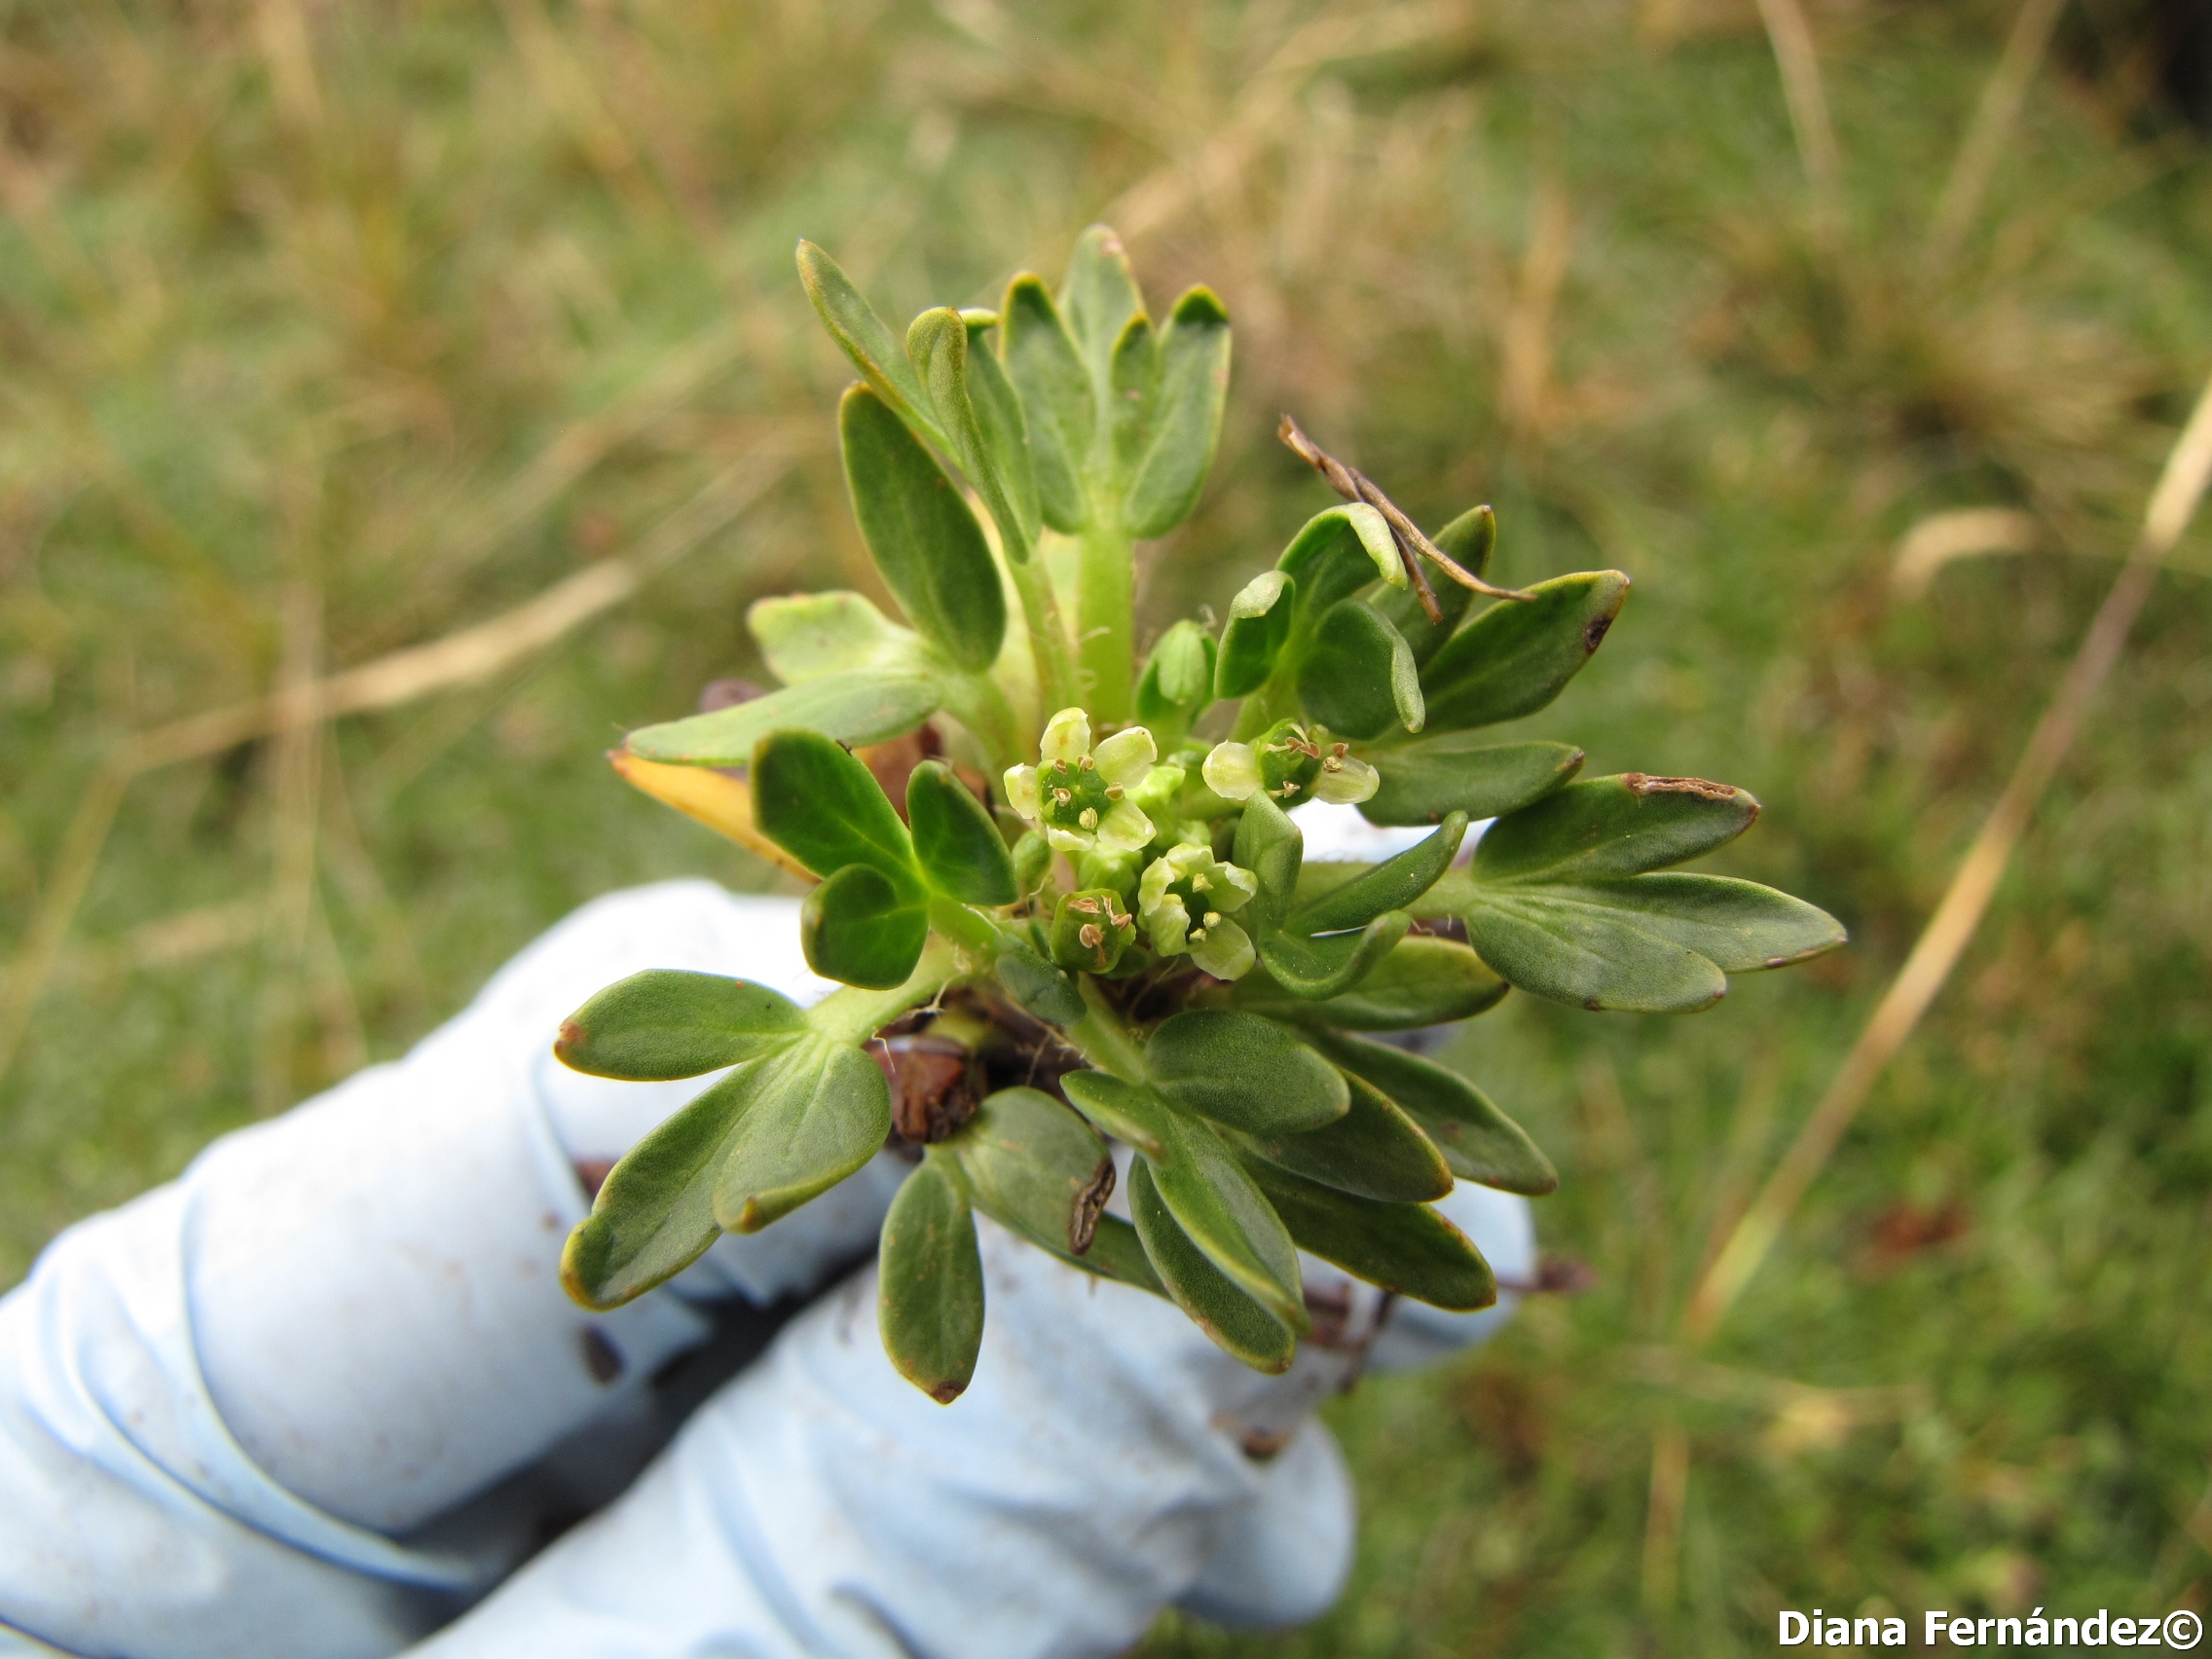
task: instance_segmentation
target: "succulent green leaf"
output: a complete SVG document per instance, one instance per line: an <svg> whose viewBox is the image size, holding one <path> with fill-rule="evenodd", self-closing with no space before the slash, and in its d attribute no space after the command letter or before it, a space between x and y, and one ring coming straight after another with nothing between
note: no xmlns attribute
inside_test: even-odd
<svg viewBox="0 0 2212 1659"><path fill-rule="evenodd" d="M1410 589L1410 581L1389 524L1378 509L1362 501L1325 509L1304 525L1278 558L1276 570L1297 581L1308 611L1317 615L1379 580L1394 588Z"/></svg>
<svg viewBox="0 0 2212 1659"><path fill-rule="evenodd" d="M1524 1130L1470 1083L1449 1069L1399 1048L1339 1037L1316 1040L1339 1065L1383 1093L1423 1130L1458 1178L1536 1198L1554 1191L1560 1182L1555 1167Z"/></svg>
<svg viewBox="0 0 2212 1659"><path fill-rule="evenodd" d="M1227 313L1211 290L1196 286L1178 299L1161 343L1159 387L1146 448L1123 496L1123 521L1129 535L1140 539L1160 536L1183 521L1194 507L1215 458L1230 374L1231 329Z"/></svg>
<svg viewBox="0 0 2212 1659"><path fill-rule="evenodd" d="M1272 1376L1287 1371L1295 1358L1297 1332L1221 1272L1183 1230L1159 1190L1149 1167L1141 1158L1131 1166L1130 1206L1135 1229L1147 1255L1171 1300L1220 1347L1250 1367Z"/></svg>
<svg viewBox="0 0 2212 1659"><path fill-rule="evenodd" d="M1467 1312L1494 1305L1497 1285L1490 1266L1464 1235L1425 1203L1382 1201L1343 1192L1257 1161L1251 1171L1300 1247L1377 1286L1442 1309Z"/></svg>
<svg viewBox="0 0 2212 1659"><path fill-rule="evenodd" d="M939 680L907 672L866 668L789 687L727 709L640 728L627 734L626 749L641 758L666 762L721 766L748 765L760 739L779 728L805 728L852 745L881 742L913 729L940 707Z"/></svg>
<svg viewBox="0 0 2212 1659"><path fill-rule="evenodd" d="M968 1199L953 1175L935 1158L927 1160L903 1183L886 1216L879 1241L878 1324L885 1352L902 1376L941 1405L954 1401L972 1382L984 1323L984 1285L975 1226Z"/></svg>
<svg viewBox="0 0 2212 1659"><path fill-rule="evenodd" d="M1125 495L1152 443L1156 424L1161 377L1161 345L1149 318L1141 313L1129 317L1115 345L1110 361L1105 417L1107 453L1119 489Z"/></svg>
<svg viewBox="0 0 2212 1659"><path fill-rule="evenodd" d="M1484 504L1467 510L1449 523L1432 537L1434 545L1476 577L1486 576L1494 551L1497 534L1496 518L1491 506ZM1472 592L1446 578L1447 583L1465 595Z"/></svg>
<svg viewBox="0 0 2212 1659"><path fill-rule="evenodd" d="M1630 584L1627 575L1611 571L1565 575L1530 588L1532 599L1499 601L1451 639L1427 663L1420 674L1431 728L1443 732L1491 724L1533 714L1551 703L1596 651L1623 604Z"/></svg>
<svg viewBox="0 0 2212 1659"><path fill-rule="evenodd" d="M1146 1046L1146 1072L1153 1087L1175 1105L1235 1128L1258 1134L1281 1134L1312 1129L1346 1115L1348 1097L1341 1074L1307 1044L1280 1025L1232 1009L1189 1010L1171 1015L1153 1032Z"/></svg>
<svg viewBox="0 0 2212 1659"><path fill-rule="evenodd" d="M896 886L880 869L855 863L836 870L803 898L800 916L800 941L807 965L818 975L848 984L876 989L895 989L911 975L929 936L929 914L926 903Z"/></svg>
<svg viewBox="0 0 2212 1659"><path fill-rule="evenodd" d="M1468 821L1465 813L1454 812L1431 836L1295 909L1284 925L1294 933L1311 935L1362 928L1386 911L1409 908L1450 868L1463 839Z"/></svg>
<svg viewBox="0 0 2212 1659"><path fill-rule="evenodd" d="M1379 751L1364 756L1380 775L1379 788L1359 809L1370 823L1387 826L1413 826L1435 823L1455 810L1474 819L1499 816L1543 797L1570 781L1585 759L1582 750L1563 743L1539 742L1474 747L1462 736L1448 736L1419 745Z"/></svg>
<svg viewBox="0 0 2212 1659"><path fill-rule="evenodd" d="M925 878L935 890L967 903L994 906L1012 903L1019 896L1011 854L987 809L940 760L923 761L910 776L907 791L907 820L914 853Z"/></svg>
<svg viewBox="0 0 2212 1659"><path fill-rule="evenodd" d="M1197 622L1184 618L1167 629L1156 645L1137 687L1138 719L1156 727L1173 723L1178 730L1212 697L1215 673L1216 648L1213 641Z"/></svg>
<svg viewBox="0 0 2212 1659"><path fill-rule="evenodd" d="M752 778L755 813L761 831L817 875L827 876L854 865L867 866L887 878L904 903L922 898L908 831L867 767L840 745L815 730L777 730L762 738L752 755Z"/></svg>
<svg viewBox="0 0 2212 1659"><path fill-rule="evenodd" d="M983 459L999 481L1020 523L1022 542L1034 545L1042 525L1040 494L1027 420L1021 399L998 357L988 349L973 342L963 360L968 387L977 418Z"/></svg>
<svg viewBox="0 0 2212 1659"><path fill-rule="evenodd" d="M817 245L801 239L796 251L801 280L825 326L880 399L937 442L943 443L925 386L888 324L874 312L834 260Z"/></svg>
<svg viewBox="0 0 2212 1659"><path fill-rule="evenodd" d="M1483 1013L1502 999L1508 984L1466 945L1433 936L1408 936L1352 988L1329 999L1311 1000L1291 994L1262 971L1238 980L1231 997L1233 1007L1311 1026L1369 1031L1395 1031L1455 1022Z"/></svg>
<svg viewBox="0 0 2212 1659"><path fill-rule="evenodd" d="M1214 695L1224 699L1247 696L1267 683L1290 636L1298 602L1296 581L1272 571L1254 578L1233 599L1217 655Z"/></svg>
<svg viewBox="0 0 2212 1659"><path fill-rule="evenodd" d="M1407 641L1418 670L1423 669L1453 635L1469 608L1475 593L1448 579L1432 577L1432 591L1443 620L1431 625L1412 588L1377 590L1366 596L1369 604Z"/></svg>
<svg viewBox="0 0 2212 1659"><path fill-rule="evenodd" d="M1470 942L1486 963L1513 984L1531 993L1590 1009L1637 1012L1690 1012L1713 1005L1726 992L1723 971L1701 954L1643 928L1635 914L1552 897L1548 888L1488 888L1464 916Z"/></svg>
<svg viewBox="0 0 2212 1659"><path fill-rule="evenodd" d="M888 1087L877 1064L861 1049L817 1038L756 1063L761 1078L750 1109L736 1122L713 1190L714 1216L726 1231L757 1232L854 1173L880 1150L892 1124Z"/></svg>
<svg viewBox="0 0 2212 1659"><path fill-rule="evenodd" d="M1263 935L1275 928L1292 907L1296 896L1303 858L1304 834L1281 808L1264 793L1255 793L1246 803L1235 831L1232 863L1255 874L1260 890L1246 911L1252 928Z"/></svg>
<svg viewBox="0 0 2212 1659"><path fill-rule="evenodd" d="M1748 792L1700 779L1660 777L1633 773L1579 781L1497 820L1478 844L1473 868L1478 884L1575 883L1634 875L1686 862L1732 840L1756 821L1760 804Z"/></svg>
<svg viewBox="0 0 2212 1659"><path fill-rule="evenodd" d="M1173 1110L1153 1090L1098 1070L1080 1070L1063 1075L1060 1086L1072 1104L1093 1124L1150 1156L1164 1157L1173 1138Z"/></svg>
<svg viewBox="0 0 2212 1659"><path fill-rule="evenodd" d="M1161 1154L1139 1154L1180 1228L1209 1260L1243 1291L1296 1330L1303 1331L1308 1323L1295 1249L1280 1222L1219 1132L1202 1121L1170 1111L1162 1118L1165 1144Z"/></svg>
<svg viewBox="0 0 2212 1659"><path fill-rule="evenodd" d="M637 1082L689 1078L761 1056L807 1029L804 1011L779 992L746 980L697 972L648 969L600 990L562 1024L554 1049L555 1056L573 1071Z"/></svg>
<svg viewBox="0 0 2212 1659"><path fill-rule="evenodd" d="M1026 417L1042 519L1056 531L1072 535L1082 530L1088 516L1082 482L1095 428L1095 399L1090 374L1075 342L1041 279L1025 273L1011 281L1002 310L1003 361L1007 376L1018 392Z"/></svg>
<svg viewBox="0 0 2212 1659"><path fill-rule="evenodd" d="M714 1185L731 1137L763 1090L763 1079L775 1062L773 1056L749 1063L704 1091L640 1140L608 1175L586 1219L571 1231L563 1253L560 1275L572 1298L587 1307L605 1310L631 1301L686 1268L721 1235L714 1207Z"/></svg>
<svg viewBox="0 0 2212 1659"><path fill-rule="evenodd" d="M1005 635L1006 611L1000 579L981 528L955 484L902 422L868 387L851 387L840 402L840 435L847 484L862 535L887 585L917 629L962 668L980 673L995 661Z"/></svg>
<svg viewBox="0 0 2212 1659"><path fill-rule="evenodd" d="M747 622L770 670L788 685L798 685L859 669L919 669L925 662L920 636L888 620L866 597L848 590L763 598L748 608Z"/></svg>
<svg viewBox="0 0 2212 1659"><path fill-rule="evenodd" d="M1264 936L1258 943L1259 959L1278 985L1297 996L1314 1000L1337 997L1359 983L1403 939L1412 919L1404 910L1391 910L1374 918L1360 931L1311 937L1281 931Z"/></svg>
<svg viewBox="0 0 2212 1659"><path fill-rule="evenodd" d="M989 356L982 350L970 353L967 326L956 309L942 307L921 313L909 327L905 349L921 376L947 437L949 449L998 525L1009 559L1026 563L1034 537L1030 528L1037 522L1034 475L1024 433L1018 425L1010 432L979 369L972 371L971 359ZM991 368L998 386L1006 383L994 360Z"/></svg>
<svg viewBox="0 0 2212 1659"><path fill-rule="evenodd" d="M1814 905L1771 888L1737 878L1686 873L1661 873L1615 881L1545 888L1544 899L1558 904L1587 904L1628 914L1640 930L1700 953L1725 973L1736 974L1787 966L1842 945L1848 937L1840 923Z"/></svg>
<svg viewBox="0 0 2212 1659"><path fill-rule="evenodd" d="M1129 319L1144 310L1143 299L1122 240L1108 226L1094 225L1084 232L1073 251L1060 297L1060 310L1089 370L1094 385L1102 388L1109 384L1112 352Z"/></svg>
<svg viewBox="0 0 2212 1659"><path fill-rule="evenodd" d="M997 1090L983 1101L976 1116L945 1147L965 1174L976 1206L1042 1248L1066 1258L1080 1257L1090 1250L1105 1203L1115 1185L1114 1165L1102 1139L1079 1115L1039 1089L1020 1088Z"/></svg>
<svg viewBox="0 0 2212 1659"><path fill-rule="evenodd" d="M1036 1017L1062 1027L1083 1019L1087 1009L1069 977L1039 954L1010 940L1002 947L993 966L1000 983L1020 1007Z"/></svg>
<svg viewBox="0 0 2212 1659"><path fill-rule="evenodd" d="M1333 733L1356 740L1376 738L1397 724L1412 733L1421 730L1427 718L1419 669L1408 641L1372 607L1357 598L1341 601L1322 615L1298 668L1297 690L1304 711Z"/></svg>
<svg viewBox="0 0 2212 1659"><path fill-rule="evenodd" d="M1786 965L1841 944L1844 930L1818 908L1751 883L1711 876L1669 874L1582 883L1479 886L1466 919L1471 942L1508 979L1537 993L1589 1007L1674 1013L1707 1006L1725 990L1725 974Z"/></svg>
<svg viewBox="0 0 2212 1659"><path fill-rule="evenodd" d="M1263 1158L1328 1186L1375 1199L1398 1202L1422 1202L1443 1197L1452 1190L1453 1174L1445 1156L1415 1122L1372 1084L1356 1076L1346 1075L1350 1109L1338 1121L1306 1133L1251 1136L1244 1143Z"/></svg>

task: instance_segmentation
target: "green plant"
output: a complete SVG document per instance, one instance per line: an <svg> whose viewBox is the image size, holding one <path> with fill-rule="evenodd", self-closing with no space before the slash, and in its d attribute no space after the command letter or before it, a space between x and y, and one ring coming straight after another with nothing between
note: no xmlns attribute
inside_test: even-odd
<svg viewBox="0 0 2212 1659"><path fill-rule="evenodd" d="M1518 593L1484 581L1496 525L1479 506L1428 537L1374 485L1284 423L1282 437L1343 495L1233 598L1218 636L1186 619L1136 662L1131 549L1188 515L1212 462L1228 378L1231 329L1220 301L1195 287L1155 327L1117 239L1096 227L1082 238L1060 293L1016 276L999 312L925 311L900 342L823 251L802 242L798 267L825 324L863 374L839 407L845 471L862 535L907 626L849 591L759 601L748 620L783 688L732 708L633 732L613 761L629 780L817 882L801 909L806 960L845 987L806 1011L760 985L697 974L644 973L601 992L564 1025L556 1052L578 1070L644 1081L732 1069L617 1163L563 1259L571 1294L593 1308L628 1301L693 1261L722 1231L761 1229L853 1173L893 1137L920 1154L882 1230L880 1321L901 1372L942 1402L966 1388L981 1338L984 1297L972 1216L978 1209L1073 1265L1169 1296L1224 1348L1262 1371L1286 1368L1306 1324L1300 1248L1389 1290L1457 1309L1486 1306L1496 1287L1478 1252L1428 1205L1460 1178L1534 1195L1558 1184L1541 1151L1458 1075L1369 1036L1459 1020L1495 1005L1510 985L1585 1008L1686 1012L1717 1001L1729 975L1795 962L1842 941L1825 912L1754 883L1672 870L1746 830L1759 806L1732 786L1639 774L1576 781L1583 754L1565 743L1485 743L1481 730L1545 708L1598 649L1630 585L1617 571L1569 574ZM1434 830L1380 865L1305 863L1295 807L1353 803L1373 824ZM1104 1136L1131 1145L1130 1223L1103 1212L1115 1179ZM1455 863L1472 820L1495 818L1465 866Z"/></svg>

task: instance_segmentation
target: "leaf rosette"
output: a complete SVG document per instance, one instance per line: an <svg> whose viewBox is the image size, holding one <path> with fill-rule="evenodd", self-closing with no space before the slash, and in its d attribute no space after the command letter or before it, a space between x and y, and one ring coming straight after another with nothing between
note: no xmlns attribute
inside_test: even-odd
<svg viewBox="0 0 2212 1659"><path fill-rule="evenodd" d="M1392 1044L1392 1034L1476 1017L1513 989L1594 1009L1690 1011L1717 1000L1730 975L1786 965L1840 944L1843 930L1815 906L1745 880L1678 869L1748 830L1759 803L1731 785L1637 773L1579 781L1579 748L1488 733L1552 705L1601 648L1630 588L1620 571L1567 572L1517 590L1491 584L1497 520L1477 506L1427 535L1373 483L1286 424L1284 438L1344 496L1229 598L1222 623L1177 620L1138 661L1133 549L1191 514L1217 448L1232 349L1229 313L1208 289L1190 289L1156 322L1118 238L1093 227L1057 289L1017 275L997 313L933 308L896 331L818 246L799 247L805 291L860 377L839 404L838 430L855 520L898 617L855 592L763 598L747 619L779 686L739 706L634 730L612 759L624 778L807 882L798 921L807 964L842 987L810 1008L739 978L640 974L598 994L561 1027L558 1057L601 1077L710 1081L617 1164L567 1246L564 1282L593 1308L629 1301L682 1270L724 1231L766 1228L881 1155L912 1163L881 1230L878 1328L893 1364L935 1400L954 1400L973 1379L987 1312L974 1218L984 1214L1069 1266L1176 1304L1221 1347L1265 1372L1287 1368L1308 1326L1302 1264L1319 1261L1401 1296L1470 1309L1497 1293L1482 1256L1434 1206L1460 1180L1539 1196L1559 1180L1538 1145L1474 1082ZM1308 813L1355 811L1397 842L1374 862L1309 861ZM1130 1149L1121 1192L1110 1141Z"/></svg>

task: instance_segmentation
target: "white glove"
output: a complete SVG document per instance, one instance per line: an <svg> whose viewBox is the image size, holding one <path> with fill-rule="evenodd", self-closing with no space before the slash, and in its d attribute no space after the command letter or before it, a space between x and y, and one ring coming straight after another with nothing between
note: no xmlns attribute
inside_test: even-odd
<svg viewBox="0 0 2212 1659"><path fill-rule="evenodd" d="M91 1659L344 1659L391 1654L441 1624L509 1571L547 1514L546 1469L653 1443L648 1378L710 1331L701 1301L804 1292L868 1246L903 1167L887 1159L762 1235L726 1238L675 1283L610 1315L576 1309L554 1276L562 1237L586 1207L575 1162L609 1160L702 1085L620 1085L571 1074L550 1057L547 1036L593 989L647 965L743 973L808 1001L828 988L797 960L794 906L690 882L621 894L581 910L507 967L467 1011L395 1065L375 1068L280 1120L219 1140L175 1183L63 1234L0 1308L0 1650L43 1651L32 1636ZM719 1396L629 1493L422 1651L428 1653L1086 1653L1125 1642L1177 1595L1216 1617L1299 1618L1327 1604L1349 1548L1349 1494L1332 1446L1311 1429L1264 1466L1236 1448L1284 1436L1326 1382L1328 1354L1270 1382L1226 1360L1172 1309L994 1236L985 1242L992 1310L976 1386L952 1409L938 1408L892 1376L875 1343L870 1285L850 1286L789 1329L770 1359ZM1460 1220L1503 1274L1525 1272L1530 1244L1519 1201L1463 1188ZM1394 1320L1385 1344L1439 1346L1485 1330L1503 1312ZM950 1516L992 1529L964 1542Z"/></svg>
<svg viewBox="0 0 2212 1659"><path fill-rule="evenodd" d="M1059 1659L1123 1652L1170 1601L1223 1623L1295 1624L1324 1611L1340 1594L1352 1553L1355 1506L1341 1454L1309 1409L1348 1377L1381 1298L1353 1298L1346 1349L1305 1348L1288 1376L1264 1379L1219 1351L1170 1304L1068 1268L985 1222L982 1240L988 1317L974 1383L951 1408L940 1408L894 1372L876 1342L872 1270L838 1287L784 1331L767 1358L700 1409L672 1447L620 1500L541 1554L481 1606L416 1651L417 1659L664 1659L715 1655ZM1525 1204L1466 1187L1451 1206L1456 1220L1514 1272L1530 1265ZM1309 1290L1352 1283L1308 1258Z"/></svg>

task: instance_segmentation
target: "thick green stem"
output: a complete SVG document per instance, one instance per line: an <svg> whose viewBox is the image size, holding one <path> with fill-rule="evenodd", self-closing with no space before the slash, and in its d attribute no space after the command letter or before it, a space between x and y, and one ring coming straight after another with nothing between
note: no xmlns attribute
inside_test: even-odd
<svg viewBox="0 0 2212 1659"><path fill-rule="evenodd" d="M1008 566L1020 600L1038 680L1040 699L1047 714L1081 703L1077 667L1058 610L1050 576L1041 558L1031 549L1023 560L1009 559Z"/></svg>
<svg viewBox="0 0 2212 1659"><path fill-rule="evenodd" d="M931 1001L958 972L951 945L940 937L931 936L913 972L902 985L886 991L848 986L831 993L809 1012L809 1022L824 1035L844 1043L859 1044L911 1009Z"/></svg>
<svg viewBox="0 0 2212 1659"><path fill-rule="evenodd" d="M1066 1036L1096 1067L1127 1082L1142 1083L1146 1076L1142 1046L1115 1009L1106 1000L1089 975L1077 975L1078 987L1088 1011L1084 1017L1066 1030Z"/></svg>
<svg viewBox="0 0 2212 1659"><path fill-rule="evenodd" d="M1078 576L1079 665L1087 706L1094 721L1103 724L1121 724L1133 718L1133 542L1119 524L1100 515L1081 533Z"/></svg>

